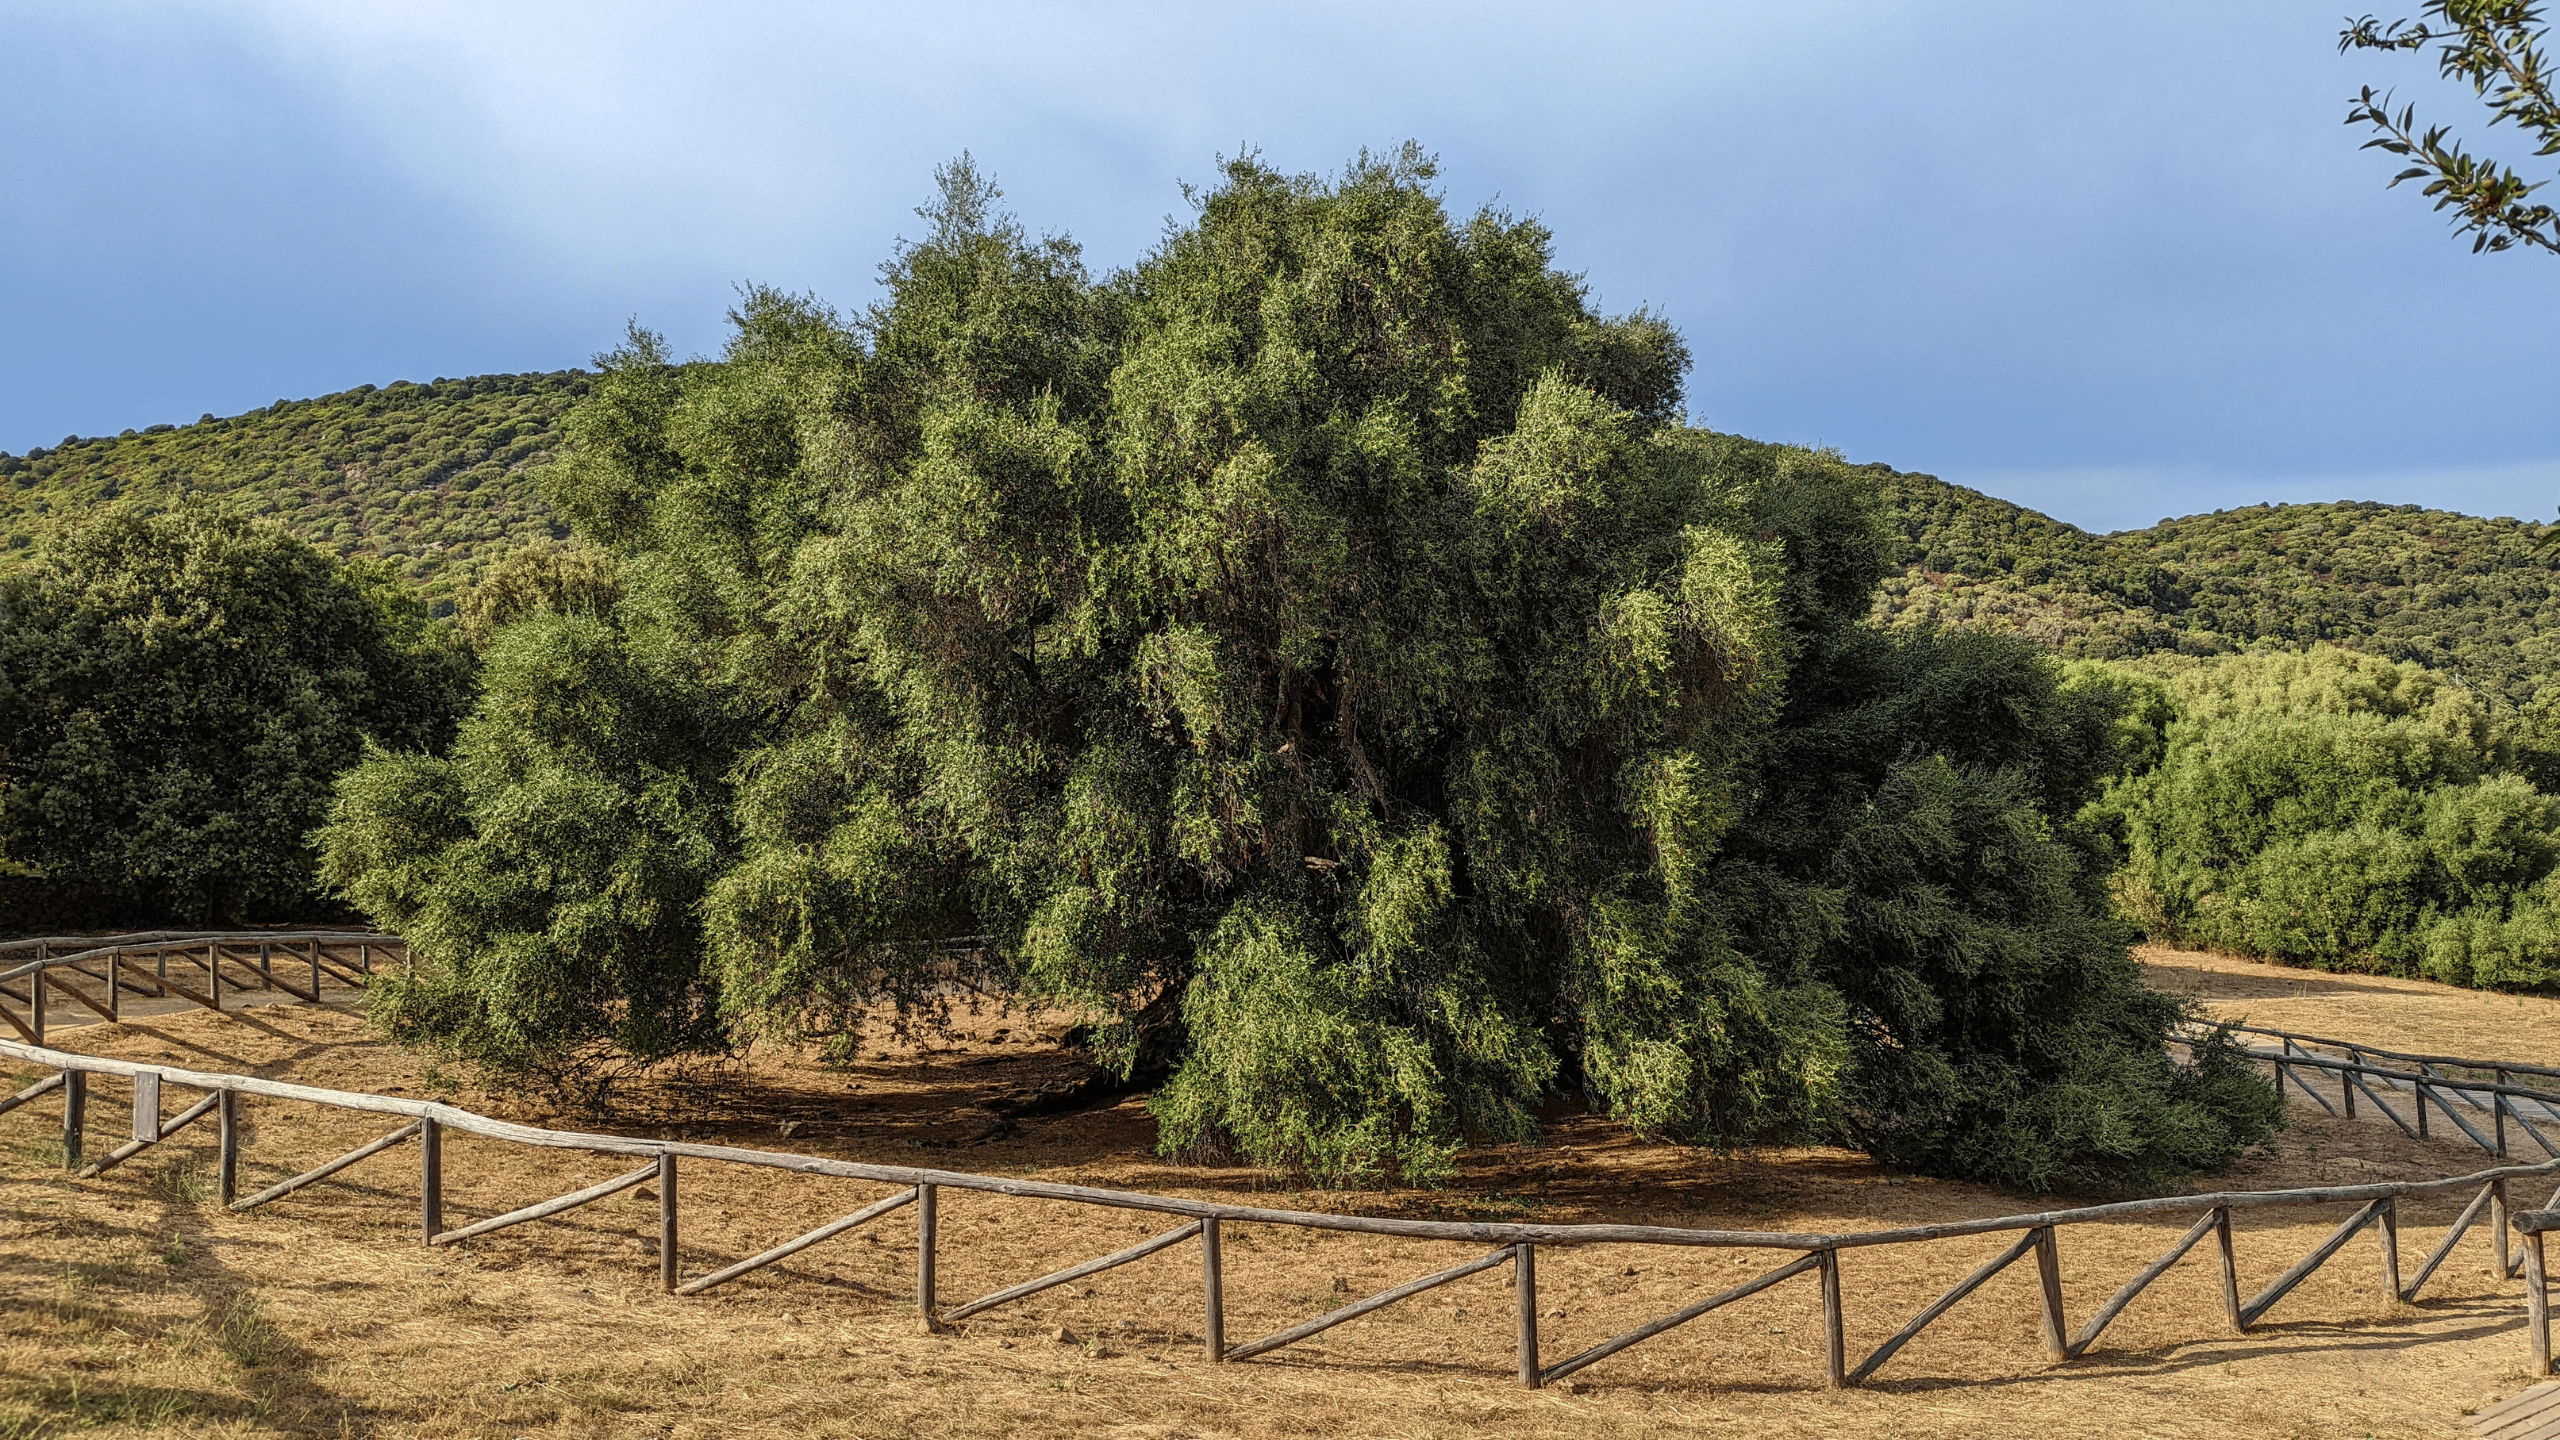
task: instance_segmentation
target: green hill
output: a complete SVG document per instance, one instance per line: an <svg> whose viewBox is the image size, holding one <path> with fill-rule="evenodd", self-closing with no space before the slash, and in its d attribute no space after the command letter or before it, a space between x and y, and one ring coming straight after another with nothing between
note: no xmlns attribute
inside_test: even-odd
<svg viewBox="0 0 2560 1440"><path fill-rule="evenodd" d="M2024 632L2075 658L2126 658L2164 652L2204 655L2234 652L2260 642L2287 644L2319 640L2440 670L2521 704L2560 660L2560 549L2540 543L2549 526L2368 502L2249 506L2102 537L1936 478L1874 468L1904 540L1903 573L1887 582L1877 613L1892 623L1959 623Z"/></svg>
<svg viewBox="0 0 2560 1440"><path fill-rule="evenodd" d="M536 493L531 470L548 456L560 418L586 390L587 375L572 371L371 385L311 400L283 401L245 415L89 438L0 458L0 556L21 554L54 516L81 513L114 500L198 493L221 497L242 514L280 520L294 533L342 555L366 554L392 561L432 598L443 600L474 581L494 552L558 529Z"/></svg>
<svg viewBox="0 0 2560 1440"><path fill-rule="evenodd" d="M2353 503L2244 507L2103 537L1931 476L1871 467L1904 540L1903 573L1886 584L1877 613L1890 623L1951 622L2024 632L2077 659L2227 653L2263 643L2329 642L2454 673L2473 685L2522 703L2560 660L2560 548L2540 544L2547 527L2406 506ZM130 496L216 495L337 552L389 559L439 601L478 580L494 554L534 536L562 533L537 493L532 470L549 456L561 417L585 392L589 376L574 371L369 386L227 418L79 440L0 459L0 565L53 517Z"/></svg>

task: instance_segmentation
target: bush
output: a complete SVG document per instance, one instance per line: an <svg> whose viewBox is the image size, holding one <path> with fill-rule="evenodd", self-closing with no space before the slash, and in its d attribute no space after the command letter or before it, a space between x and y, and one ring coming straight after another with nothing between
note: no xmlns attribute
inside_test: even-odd
<svg viewBox="0 0 2560 1440"><path fill-rule="evenodd" d="M155 517L122 510L49 536L31 563L0 580L0 840L9 858L54 882L112 896L134 913L197 922L288 916L319 899L309 834L323 816L335 775L360 757L366 744L439 749L466 695L469 661L383 576L347 567L279 531L189 508Z"/></svg>
<svg viewBox="0 0 2560 1440"><path fill-rule="evenodd" d="M2317 647L2152 667L2165 681L2172 709L2156 728L2155 761L2132 760L2092 818L2118 828L2128 853L2121 883L2130 908L2157 937L2323 968L2423 973L2463 984L2537 984L2560 965L2541 899L2560 860L2560 804L2535 785L2545 767L2534 716L2500 708L2418 667Z"/></svg>

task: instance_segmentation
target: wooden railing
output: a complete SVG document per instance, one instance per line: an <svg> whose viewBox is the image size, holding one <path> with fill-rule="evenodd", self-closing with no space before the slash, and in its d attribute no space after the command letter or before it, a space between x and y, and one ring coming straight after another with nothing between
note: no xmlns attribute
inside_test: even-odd
<svg viewBox="0 0 2560 1440"><path fill-rule="evenodd" d="M2465 1138L2502 1159L2510 1154L2510 1123L2521 1129L2547 1158L2560 1158L2560 1147L2540 1126L2550 1126L2560 1134L2560 1069L2519 1062L2397 1052L2347 1041L2261 1027L2230 1025L2233 1033L2277 1040L2278 1045L2246 1047L2245 1054L2267 1062L2280 1092L2290 1086L2332 1114L2355 1119L2361 1099L2412 1138L2431 1137L2430 1107ZM2330 1079L2338 1099L2307 1076ZM2404 1117L2390 1099L2400 1097L2412 1113ZM2538 1085L2519 1083L2518 1076L2553 1082Z"/></svg>
<svg viewBox="0 0 2560 1440"><path fill-rule="evenodd" d="M0 966L17 954L32 957L0 972L0 1022L31 1045L45 1044L50 1001L67 1000L105 1020L121 1021L125 995L173 999L220 1012L225 991L266 990L316 1004L329 979L354 988L371 974L377 950L405 956L405 945L397 935L366 931L287 931L224 933L149 931L97 937L39 937L0 943ZM301 978L277 974L278 959Z"/></svg>
<svg viewBox="0 0 2560 1440"><path fill-rule="evenodd" d="M65 1162L85 1178L100 1175L210 1114L219 1125L217 1195L234 1211L267 1205L395 1147L417 1143L420 1242L445 1246L573 1209L642 1184L656 1184L661 1289L695 1296L905 1208L916 1211L915 1303L931 1330L1196 1240L1201 1262L1204 1349L1211 1362L1236 1362L1269 1353L1453 1281L1507 1264L1516 1290L1517 1378L1531 1388L1562 1378L1709 1313L1806 1274L1816 1277L1824 1323L1823 1378L1834 1387L1863 1384L1930 1324L2006 1268L2033 1254L2040 1282L2037 1325L2045 1354L2057 1363L2085 1354L2144 1289L2211 1236L2219 1261L2222 1320L2244 1333L2363 1231L2377 1234L2384 1292L2396 1301L2413 1300L2483 1217L2500 1276L2526 1268L2529 1332L2537 1377L2551 1370L2541 1255L2544 1220L2560 1224L2560 1191L2532 1211L2510 1214L2510 1187L2560 1182L2560 1158L2446 1179L2261 1192L2215 1192L1862 1232L1814 1233L1599 1224L1556 1225L1395 1219L1274 1209L1025 1179L526 1126L431 1102L96 1057L0 1039L0 1055L56 1072L0 1102L0 1114L60 1091ZM1226 1343L1222 1229L1240 1224L1368 1234L1485 1247L1467 1259L1257 1340ZM1594 1245L1780 1251L1785 1258L1756 1276L1571 1355L1548 1361L1538 1336L1537 1252ZM948 1189L1169 1215L1180 1223L1138 1244L954 1305L944 1305L937 1283L937 1196ZM683 1274L678 1183L679 1161L750 1167L893 1187L890 1193L758 1254L689 1279ZM1995 1233L2016 1237L1999 1253L1931 1302L1854 1365L1845 1347L1841 1254L1854 1249L1930 1243ZM521 1145L624 1156L642 1163L613 1179L454 1228L444 1222L443 1136L450 1131ZM237 1195L242 1103L256 1097L396 1118L396 1129L245 1198ZM2061 1284L2062 1233L2067 1227L2171 1215L2196 1217L2179 1238L2072 1329L2067 1322ZM2232 1237L2237 1213L2341 1206L2353 1211L2296 1263L2244 1299ZM2406 1200L2468 1192L2471 1200L2406 1281L2401 1270L2399 1205ZM131 1137L113 1151L84 1166L88 1081L103 1074L132 1086ZM204 1092L192 1106L164 1120L162 1090L168 1086ZM196 937L187 943L222 947L279 937Z"/></svg>

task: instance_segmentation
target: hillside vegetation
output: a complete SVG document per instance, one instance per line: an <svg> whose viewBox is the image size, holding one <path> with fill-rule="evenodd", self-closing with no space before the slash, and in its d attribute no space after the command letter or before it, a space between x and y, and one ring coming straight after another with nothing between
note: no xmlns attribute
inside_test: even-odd
<svg viewBox="0 0 2560 1440"><path fill-rule="evenodd" d="M1900 570L1878 598L1877 615L1894 623L1958 623L2027 634L2071 658L2126 659L2155 654L2216 655L2264 642L2299 644L2322 641L2395 660L2413 661L2517 704L2527 701L2560 656L2560 549L2541 548L2542 525L2370 502L2254 506L2167 521L2143 530L2097 536L2016 505L1929 477L1872 467L1900 535Z"/></svg>
<svg viewBox="0 0 2560 1440"><path fill-rule="evenodd" d="M448 602L477 580L495 555L524 541L559 533L533 484L533 470L550 455L560 419L586 391L588 376L570 371L364 386L311 400L286 401L225 420L207 415L191 426L158 425L112 437L77 438L0 459L0 562L21 564L56 517L81 517L121 499L156 508L192 494L243 517L280 521L290 533L341 557L369 556L390 562L433 601Z"/></svg>
<svg viewBox="0 0 2560 1440"><path fill-rule="evenodd" d="M2560 657L2560 550L2539 547L2543 526L2406 506L2354 503L2246 507L2104 536L1927 475L1870 466L1897 538L1896 569L1876 603L1878 617L1897 624L1954 623L2025 634L2068 658L2127 659L2156 654L2216 655L2262 642L2331 644L2431 667L2520 705ZM66 442L0 459L0 568L22 559L46 524L120 498L208 497L247 516L269 518L331 553L388 560L444 611L522 541L568 533L540 496L534 474L552 456L564 414L586 394L593 376L574 371L368 386L226 418Z"/></svg>

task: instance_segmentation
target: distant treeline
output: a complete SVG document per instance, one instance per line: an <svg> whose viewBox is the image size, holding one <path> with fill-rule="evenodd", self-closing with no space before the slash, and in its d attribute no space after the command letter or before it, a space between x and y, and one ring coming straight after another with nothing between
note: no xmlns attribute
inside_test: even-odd
<svg viewBox="0 0 2560 1440"><path fill-rule="evenodd" d="M1960 624L2029 635L2069 658L2126 659L2155 654L2216 655L2265 644L2297 646L2321 642L2423 665L2511 703L2526 703L2560 661L2560 550L2541 543L2548 526L2405 506L2358 503L2255 506L2165 521L2145 529L2098 537L2036 512L1928 477L1870 467L1901 537L1900 574L1885 585L1876 612L1893 624Z"/></svg>

